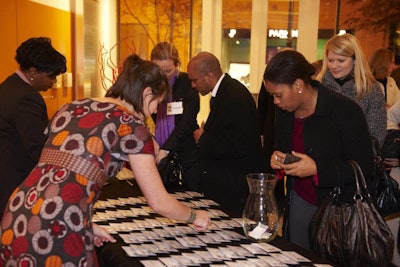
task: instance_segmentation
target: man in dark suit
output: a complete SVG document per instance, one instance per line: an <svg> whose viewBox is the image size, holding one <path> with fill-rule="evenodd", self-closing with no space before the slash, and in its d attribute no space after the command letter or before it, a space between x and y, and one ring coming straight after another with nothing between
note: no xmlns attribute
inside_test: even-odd
<svg viewBox="0 0 400 267"><path fill-rule="evenodd" d="M194 138L198 145L200 162L201 178L201 190L207 198L213 199L232 216L241 217L248 194L248 188L246 178L246 174L254 172L260 172L264 171L263 157L255 101L246 87L238 81L223 73L219 61L213 54L206 52L201 52L190 60L188 67L188 74L194 88L203 96L211 92L212 101L211 110L206 123L194 132Z"/></svg>
<svg viewBox="0 0 400 267"><path fill-rule="evenodd" d="M39 92L48 90L56 81L56 76L66 71L66 58L52 47L50 38L40 37L38 38L30 38L18 47L15 59L20 65L19 69L0 84L0 220L9 197L15 188L20 184L33 168L39 159L40 154L46 138L44 131L48 123L48 117L45 103Z"/></svg>

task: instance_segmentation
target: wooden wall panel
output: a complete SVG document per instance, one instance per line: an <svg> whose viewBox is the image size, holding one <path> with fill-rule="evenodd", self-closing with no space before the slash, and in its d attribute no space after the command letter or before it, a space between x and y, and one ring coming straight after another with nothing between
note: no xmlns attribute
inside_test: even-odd
<svg viewBox="0 0 400 267"><path fill-rule="evenodd" d="M9 0L7 1L2 1L0 11L0 25L2 25L2 31L1 33L3 37L0 43L0 81L3 81L11 73L15 71L18 66L14 60L16 47L18 42L17 37L17 27L16 4L16 0Z"/></svg>
<svg viewBox="0 0 400 267"><path fill-rule="evenodd" d="M71 13L67 11L26 0L10 0L6 1L2 1L2 6L0 10L0 25L2 25L2 35L6 37L0 44L0 82L15 71L19 67L15 60L15 52L17 48L22 42L31 37L36 37L43 36L51 38L54 47L67 58L67 72L72 72L71 66ZM47 105L49 117L51 117L58 108L63 104L72 100L72 88L62 88L61 81L58 81L58 88L55 86L42 94Z"/></svg>

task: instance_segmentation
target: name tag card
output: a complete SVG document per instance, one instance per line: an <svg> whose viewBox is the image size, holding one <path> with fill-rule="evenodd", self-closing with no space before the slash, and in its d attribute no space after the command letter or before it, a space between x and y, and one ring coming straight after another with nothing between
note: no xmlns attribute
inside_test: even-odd
<svg viewBox="0 0 400 267"><path fill-rule="evenodd" d="M177 102L173 102L167 103L167 115L176 115L183 114L183 102L181 101Z"/></svg>

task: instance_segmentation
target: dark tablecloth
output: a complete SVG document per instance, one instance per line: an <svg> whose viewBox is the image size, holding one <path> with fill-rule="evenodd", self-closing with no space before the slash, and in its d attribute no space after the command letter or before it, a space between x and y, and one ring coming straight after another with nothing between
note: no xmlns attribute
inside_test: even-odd
<svg viewBox="0 0 400 267"><path fill-rule="evenodd" d="M139 261L144 258L129 257L121 246L126 245L119 235L112 235L117 239L117 243L108 243L101 247L96 249L100 266L105 267L141 266L144 265ZM138 186L134 180L121 181L115 178L111 183L103 187L99 200L115 199L119 197L126 197L143 196ZM269 243L274 246L284 251L294 251L311 260L311 262L302 263L296 266L313 266L313 263L327 263L327 261L322 258L317 256L312 252L296 245L279 236L278 236ZM237 245L251 243L251 241L247 239L242 239L238 241L233 241L231 245ZM157 259L160 255L147 257L144 259ZM170 188L169 191L184 190L183 188ZM241 229L236 229L239 233L243 234L243 230ZM226 242L222 245L227 246ZM210 245L214 247L218 245ZM186 252L191 250L189 248ZM162 255L164 257L169 255ZM222 264L218 262L215 264ZM201 266L207 266L206 264Z"/></svg>

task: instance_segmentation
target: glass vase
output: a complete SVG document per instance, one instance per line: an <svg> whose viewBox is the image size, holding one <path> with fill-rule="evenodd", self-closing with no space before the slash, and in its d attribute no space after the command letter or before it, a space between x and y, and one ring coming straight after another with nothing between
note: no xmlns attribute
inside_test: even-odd
<svg viewBox="0 0 400 267"><path fill-rule="evenodd" d="M275 175L267 173L254 173L246 175L246 177L249 188L249 193L243 213L243 229L246 236L250 239L257 242L268 242L273 240L277 234L279 223L278 209L274 193L275 185L276 187L277 178Z"/></svg>

